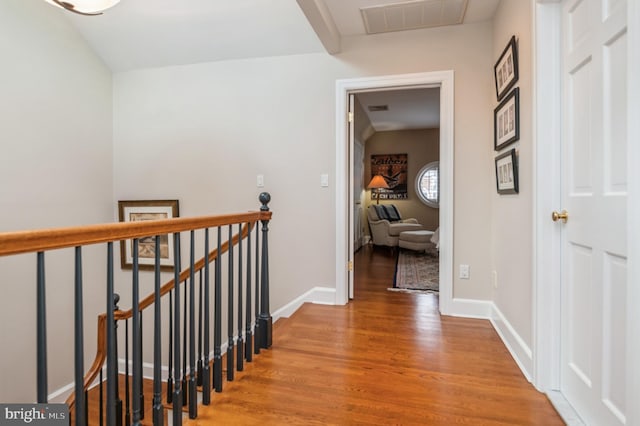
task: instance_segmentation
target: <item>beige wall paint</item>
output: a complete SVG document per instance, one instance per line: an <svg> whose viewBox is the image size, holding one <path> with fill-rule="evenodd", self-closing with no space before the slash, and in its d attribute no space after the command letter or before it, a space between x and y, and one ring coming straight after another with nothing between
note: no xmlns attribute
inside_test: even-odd
<svg viewBox="0 0 640 426"><path fill-rule="evenodd" d="M380 154L407 154L408 168L408 198L404 200L380 200L380 204L395 204L404 218L415 218L429 230L435 230L439 223L439 210L427 206L419 200L415 190L415 177L422 167L431 162L439 160L439 129L423 129L421 130L413 130L378 132L373 135L367 142L365 146L365 181L371 180L371 155ZM367 190L365 198L365 208L377 202L371 199L371 190ZM369 234L368 225L365 233Z"/></svg>
<svg viewBox="0 0 640 426"><path fill-rule="evenodd" d="M533 191L532 110L533 100L532 95L532 5L530 1L524 2L520 0L502 0L495 15L493 37L493 57L495 62L513 34L517 37L519 68L519 79L515 87L520 87L520 140L500 152L504 152L515 147L518 154L519 178L519 194L509 195L498 195L494 189L491 196L492 208L492 239L493 269L497 272L498 286L494 291L494 302L524 341L531 347L532 343L532 280L533 238ZM493 89L492 101L495 108L498 103ZM493 152L494 157L499 153Z"/></svg>
<svg viewBox="0 0 640 426"><path fill-rule="evenodd" d="M112 95L111 74L64 17L62 11L42 1L4 0L0 2L0 50L2 54L2 77L0 81L0 138L3 152L0 158L0 231L55 227L106 222L113 220L112 151ZM0 280L3 284L3 294L0 300L2 316L0 362L0 401L5 403L36 401L35 350L35 254L0 258ZM46 267L49 362L49 391L53 392L73 379L73 250L59 250L46 255ZM105 311L104 272L106 268L105 248L90 247L83 251L85 287L85 366L89 366L95 353L96 315Z"/></svg>
<svg viewBox="0 0 640 426"><path fill-rule="evenodd" d="M344 39L342 53L338 55L316 54L229 61L119 73L114 76L114 145L116 198L180 198L182 216L240 211L257 208L256 195L264 189L272 193L271 260L272 309L277 309L315 286L335 287L335 97L336 79L452 69L455 73L455 180L456 194L454 264L465 263L472 265L471 280L454 280L455 297L490 300L490 257L486 246L490 243L492 173L490 152L487 148L491 143L492 38L491 23L469 25ZM329 188L319 187L320 173L327 173L332 177ZM265 174L265 188L256 188L256 174Z"/></svg>

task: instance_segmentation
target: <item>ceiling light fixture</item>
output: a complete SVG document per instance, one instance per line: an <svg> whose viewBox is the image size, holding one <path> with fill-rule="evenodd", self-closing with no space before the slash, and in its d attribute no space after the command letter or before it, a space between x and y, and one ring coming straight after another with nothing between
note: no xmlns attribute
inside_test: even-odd
<svg viewBox="0 0 640 426"><path fill-rule="evenodd" d="M115 6L121 0L72 0L68 1L60 0L45 0L45 1L74 13L86 16L94 16L101 15L103 11Z"/></svg>

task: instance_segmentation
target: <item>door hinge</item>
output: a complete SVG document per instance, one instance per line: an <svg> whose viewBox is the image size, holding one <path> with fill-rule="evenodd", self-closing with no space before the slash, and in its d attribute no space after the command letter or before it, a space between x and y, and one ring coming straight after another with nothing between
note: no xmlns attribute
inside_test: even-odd
<svg viewBox="0 0 640 426"><path fill-rule="evenodd" d="M348 122L351 123L354 121L354 117L353 112L349 112L348 115Z"/></svg>
<svg viewBox="0 0 640 426"><path fill-rule="evenodd" d="M348 270L349 272L353 271L353 261L349 261L348 264Z"/></svg>

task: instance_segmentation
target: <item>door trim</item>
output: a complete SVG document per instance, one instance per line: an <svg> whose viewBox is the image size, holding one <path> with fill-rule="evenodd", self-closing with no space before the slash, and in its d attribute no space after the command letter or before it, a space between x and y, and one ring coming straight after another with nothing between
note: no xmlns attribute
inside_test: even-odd
<svg viewBox="0 0 640 426"><path fill-rule="evenodd" d="M348 141L347 110L349 93L376 90L400 89L440 86L440 160L441 164L440 175L441 206L439 215L440 227L440 313L446 314L450 313L453 296L453 215L454 137L454 71L443 71L348 79L336 80L336 304L343 305L348 302L348 272L347 268L349 240L352 236L348 232L348 214L350 189L348 188L350 164Z"/></svg>
<svg viewBox="0 0 640 426"><path fill-rule="evenodd" d="M533 144L535 177L534 188L534 220L533 229L534 235L533 284L533 383L539 391L546 392L560 389L560 340L561 289L560 234L559 229L550 219L551 212L562 208L560 187L561 171L562 110L561 105L561 56L562 52L561 3L538 2L535 6L533 29L535 33L534 38L533 78L534 108Z"/></svg>
<svg viewBox="0 0 640 426"><path fill-rule="evenodd" d="M627 394L627 424L632 425L640 424L640 405L636 402L640 400L640 366L637 362L640 356L640 290L640 170L637 166L640 162L640 123L637 119L640 115L640 82L637 77L640 73L640 1L628 1L628 22L627 32L628 66L627 75L629 76L628 87L628 165L628 232L631 237L628 240L628 284L627 317L627 376L635 379L628 381Z"/></svg>

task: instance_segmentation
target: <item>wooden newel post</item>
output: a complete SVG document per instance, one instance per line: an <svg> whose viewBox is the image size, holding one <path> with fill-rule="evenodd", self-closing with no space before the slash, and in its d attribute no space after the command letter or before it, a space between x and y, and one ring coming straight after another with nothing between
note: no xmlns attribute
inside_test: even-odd
<svg viewBox="0 0 640 426"><path fill-rule="evenodd" d="M268 228L269 220L261 220L262 224L262 245L261 268L261 278L260 311L258 319L259 342L261 348L269 348L272 344L272 318L270 313L269 286L268 241ZM264 192L259 195L259 200L262 204L260 210L264 212L269 212L268 204L271 199L270 193Z"/></svg>

